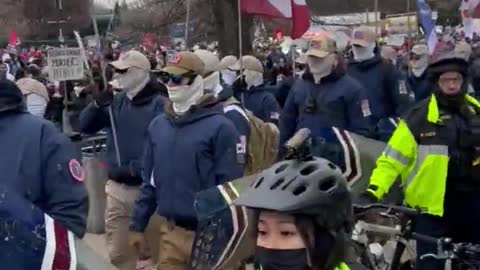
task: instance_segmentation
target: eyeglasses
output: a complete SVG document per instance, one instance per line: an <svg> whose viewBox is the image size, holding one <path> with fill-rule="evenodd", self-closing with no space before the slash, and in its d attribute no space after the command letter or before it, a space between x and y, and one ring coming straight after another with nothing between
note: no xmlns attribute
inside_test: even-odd
<svg viewBox="0 0 480 270"><path fill-rule="evenodd" d="M422 57L422 55L418 55L413 53L411 54L410 55L410 60L414 60L417 61L421 59Z"/></svg>
<svg viewBox="0 0 480 270"><path fill-rule="evenodd" d="M127 69L115 69L114 72L118 74L124 74L128 71L128 67Z"/></svg>
<svg viewBox="0 0 480 270"><path fill-rule="evenodd" d="M191 72L179 75L176 75L167 73L163 73L159 74L159 79L165 84L169 84L171 81L171 84L177 85L181 85L181 84L186 81L183 79L188 79L187 84L187 85L191 85L196 77L198 75L192 72Z"/></svg>

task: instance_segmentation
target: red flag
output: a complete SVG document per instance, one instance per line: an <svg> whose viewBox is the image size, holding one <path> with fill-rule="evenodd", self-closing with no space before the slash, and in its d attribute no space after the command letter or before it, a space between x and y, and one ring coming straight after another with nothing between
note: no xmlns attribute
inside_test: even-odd
<svg viewBox="0 0 480 270"><path fill-rule="evenodd" d="M11 30L10 34L10 38L9 45L13 47L18 46L20 44L20 40L19 39L16 31L15 30Z"/></svg>
<svg viewBox="0 0 480 270"><path fill-rule="evenodd" d="M270 17L289 19L292 19L292 31L291 36L295 39L301 37L308 29L310 25L310 15L305 0L241 0L241 11L248 14Z"/></svg>
<svg viewBox="0 0 480 270"><path fill-rule="evenodd" d="M302 37L302 36L310 27L310 14L305 0L292 0L292 38L295 39Z"/></svg>

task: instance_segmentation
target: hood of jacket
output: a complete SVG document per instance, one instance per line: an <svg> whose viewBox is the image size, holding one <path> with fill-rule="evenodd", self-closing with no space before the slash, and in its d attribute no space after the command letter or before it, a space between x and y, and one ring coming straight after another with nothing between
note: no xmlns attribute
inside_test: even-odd
<svg viewBox="0 0 480 270"><path fill-rule="evenodd" d="M374 55L376 56L372 58L361 62L354 61L350 63L350 66L355 67L361 70L367 70L372 68L380 63L382 63L383 59L377 54Z"/></svg>
<svg viewBox="0 0 480 270"><path fill-rule="evenodd" d="M147 84L132 100L132 104L135 105L142 105L150 102L157 96L162 94L162 92L166 92L166 87L162 84L153 79L150 79L150 80Z"/></svg>
<svg viewBox="0 0 480 270"><path fill-rule="evenodd" d="M186 113L180 116L174 112L172 101L168 103L165 108L165 114L172 123L177 126L182 126L187 125L208 117L215 115L219 115L223 114L223 104L218 102L217 98L215 98L213 94L207 94L202 97L197 103L197 104L192 106Z"/></svg>
<svg viewBox="0 0 480 270"><path fill-rule="evenodd" d="M9 111L26 112L27 110L26 105L24 101L24 98L21 91L14 82L9 81L4 79L0 81L0 113L11 112Z"/></svg>
<svg viewBox="0 0 480 270"><path fill-rule="evenodd" d="M233 96L234 94L233 88L230 86L226 85L222 85L223 89L223 90L219 93L217 98L219 102L222 102L227 100Z"/></svg>

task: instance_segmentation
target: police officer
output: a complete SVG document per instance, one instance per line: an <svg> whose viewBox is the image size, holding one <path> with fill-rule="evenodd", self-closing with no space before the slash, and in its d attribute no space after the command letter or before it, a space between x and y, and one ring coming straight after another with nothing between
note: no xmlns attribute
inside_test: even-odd
<svg viewBox="0 0 480 270"><path fill-rule="evenodd" d="M454 242L467 242L480 243L480 234L478 230L480 223L480 200L478 195L480 191L479 156L479 141L480 103L467 94L467 79L468 63L460 56L455 53L451 44L436 53L427 71L434 82L432 96L417 103L399 124L382 155L377 162L377 168L373 171L367 195L372 199L381 200L397 178L401 177L405 194L405 202L410 207L420 209L425 213L415 220L414 228L416 232L434 237L452 237ZM418 257L424 254L437 252L437 246L417 241L417 254L416 269L444 269L444 262L432 259Z"/></svg>
<svg viewBox="0 0 480 270"><path fill-rule="evenodd" d="M352 39L353 49L352 47L354 61L348 64L348 74L357 80L363 85L367 92L368 99L372 114L370 118L370 126L373 137L382 139L389 136L394 131L394 126L390 125L391 118L396 118L409 109L411 101L409 94L405 87L400 87L398 73L393 65L385 62L382 59L376 43L376 34L369 28L365 26L354 29ZM391 133L386 135L384 133Z"/></svg>
<svg viewBox="0 0 480 270"><path fill-rule="evenodd" d="M333 126L361 134L368 134L369 130L368 118L370 114L367 97L363 88L358 82L347 75L341 62L341 58L336 52L336 42L328 36L317 37L311 41L310 48L306 53L308 66L314 80L297 80L291 90L280 119L280 146L293 136L295 132L302 128L309 128L312 132L313 140L319 143L326 137L325 131L329 131ZM317 156L324 156L318 151L313 151ZM314 148L319 145L314 144Z"/></svg>
<svg viewBox="0 0 480 270"><path fill-rule="evenodd" d="M429 62L429 54L428 47L423 44L418 44L413 47L411 51L409 60L410 72L407 76L407 86L412 93L413 91L416 102L420 101L431 96L433 89L433 87L429 77L428 78L426 70Z"/></svg>
<svg viewBox="0 0 480 270"><path fill-rule="evenodd" d="M85 174L78 160L79 154L73 144L50 122L28 113L22 93L13 82L3 79L0 83L0 146L2 150L0 156L0 169L3 179L0 184L6 188L18 193L43 211L52 218L64 226L78 237L83 238L86 228L86 221L88 210L88 199L87 192L84 186Z"/></svg>
<svg viewBox="0 0 480 270"><path fill-rule="evenodd" d="M107 243L111 263L121 270L128 270L135 269L137 260L135 252L128 244L128 227L133 205L139 194L139 187L142 182L141 172L143 167L142 162L143 147L148 126L153 119L163 111L164 100L160 95L161 89L157 81L150 77L150 63L146 56L137 51L133 50L121 56L120 59L111 63L116 73L109 85L121 92L115 95L112 91L105 91L96 95L95 100L84 109L80 116L81 131L88 134L93 134L104 128L108 128L107 147L108 181L106 186L107 198L106 221ZM110 105L115 125L115 132L111 127L108 110ZM114 132L118 143L118 154L116 151Z"/></svg>
<svg viewBox="0 0 480 270"><path fill-rule="evenodd" d="M240 69L243 68L243 78L238 77L233 86L234 96L249 110L257 117L266 122L277 124L279 119L280 109L275 97L271 92L264 84L263 74L264 70L262 63L256 58L250 55L246 55L233 66L232 69L237 71L237 74L240 75Z"/></svg>
<svg viewBox="0 0 480 270"><path fill-rule="evenodd" d="M193 52L181 52L172 58L163 71L170 75L167 84L171 104L165 106L165 113L155 118L148 129L144 162L144 178L139 199L135 202L134 213L130 228L130 243L134 246L139 245L142 233L154 212L164 220L160 235L159 269L185 269L189 259L197 222L194 206L195 193L243 176L243 164L237 159L240 152L237 146L239 135L231 121L224 115L223 108L211 94L204 95L204 83L201 74L204 74L204 62Z"/></svg>

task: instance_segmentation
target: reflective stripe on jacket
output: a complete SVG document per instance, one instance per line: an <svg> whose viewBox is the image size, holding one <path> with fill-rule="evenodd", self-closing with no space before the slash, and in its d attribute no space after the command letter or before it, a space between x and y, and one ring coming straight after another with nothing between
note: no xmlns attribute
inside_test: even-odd
<svg viewBox="0 0 480 270"><path fill-rule="evenodd" d="M421 119L420 125L434 126L434 124L442 123L436 99L433 94L430 99L424 102L428 102L428 109L413 111L405 120L401 120L398 126L384 151L377 161L377 166L371 177L370 182L369 192L379 199L383 198L397 178L400 176L405 195L405 201L410 207L419 208L431 215L443 216L444 197L445 193L449 160L448 145L419 144L417 138L425 136L436 136L435 132L419 134L418 125L413 119ZM472 97L467 95L466 99L470 106L475 107L476 111L480 110L480 103ZM419 107L423 105L422 102Z"/></svg>

